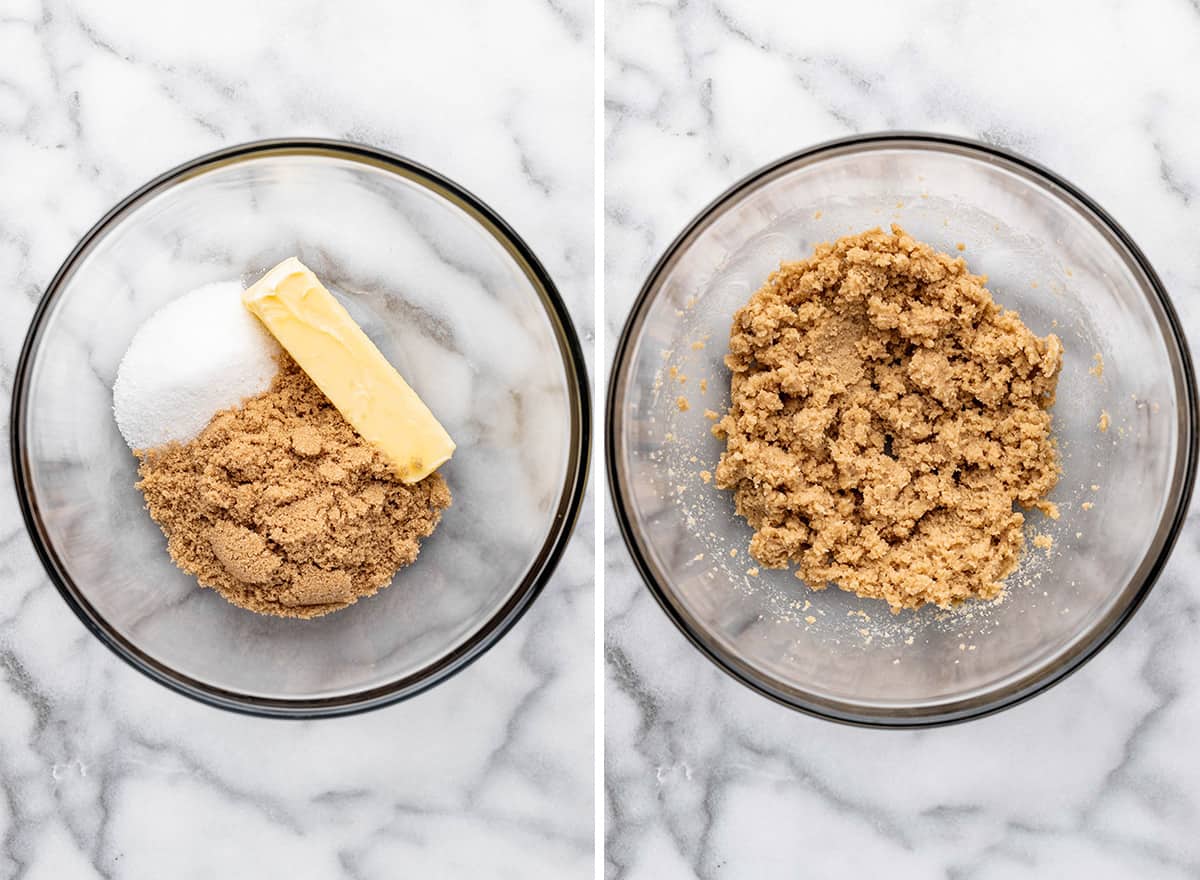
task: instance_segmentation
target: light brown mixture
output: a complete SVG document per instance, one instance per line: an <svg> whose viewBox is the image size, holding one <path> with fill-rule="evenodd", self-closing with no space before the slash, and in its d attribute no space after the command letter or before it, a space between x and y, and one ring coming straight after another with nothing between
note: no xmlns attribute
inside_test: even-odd
<svg viewBox="0 0 1200 880"><path fill-rule="evenodd" d="M168 552L180 567L236 605L261 613L300 618L316 617L344 607L383 588L399 568L416 560L421 539L431 534L452 497L443 479L437 473L414 485L399 483L387 461L361 438L296 364L284 355L270 390L216 416L198 437L184 445L174 443L140 454L140 482L150 513L168 538Z"/></svg>
<svg viewBox="0 0 1200 880"><path fill-rule="evenodd" d="M766 568L798 564L797 575L817 590L833 583L860 596L885 599L893 610L998 596L1023 547L1021 508L1037 508L1056 518L1057 510L1044 497L1057 483L1059 468L1050 416L1063 349L1057 336L1036 337L1014 313L996 306L980 277L969 274L964 260L939 253L893 226L891 235L877 229L820 246L809 260L783 264L735 315L726 363L732 371L730 411L712 429L727 445L715 474L717 486L735 491L736 510L756 529L749 551Z"/></svg>

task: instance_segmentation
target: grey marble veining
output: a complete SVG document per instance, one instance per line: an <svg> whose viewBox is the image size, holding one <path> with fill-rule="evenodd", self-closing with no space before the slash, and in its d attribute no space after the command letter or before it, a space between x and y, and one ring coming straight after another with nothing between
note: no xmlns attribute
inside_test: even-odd
<svg viewBox="0 0 1200 880"><path fill-rule="evenodd" d="M609 878L836 877L875 876L985 880L1013 877L1200 877L1200 761L1192 744L1200 719L1200 594L1200 534L1193 514L1153 595L1117 640L1071 679L1018 708L967 725L920 732L884 732L843 728L777 707L724 676L678 634L640 583L610 517L606 530L606 859ZM654 260L693 214L740 177L785 153L853 132L908 128L967 135L1019 151L1059 171L1099 201L1137 240L1163 277L1193 343L1200 338L1200 123L1193 84L1200 78L1200 11L1186 2L1066 4L771 4L736 0L665 3L613 0L606 13L606 336L610 355L628 308Z"/></svg>
<svg viewBox="0 0 1200 880"><path fill-rule="evenodd" d="M354 718L306 723L271 722L218 712L172 694L127 667L84 630L49 584L30 546L17 510L8 463L6 405L0 486L0 877L206 878L215 876L380 878L397 876L588 877L592 866L592 574L590 502L554 579L523 621L486 656L454 679L411 702ZM254 138L303 135L357 139L410 156L464 184L506 218L546 264L570 307L586 349L591 336L591 145L576 133L590 129L592 13L586 2L533 0L491 8L462 1L411 9L392 3L208 3L189 11L145 2L89 3L17 1L0 10L0 263L0 385L7 400L21 343L39 294L78 237L119 198L150 177L202 152Z"/></svg>

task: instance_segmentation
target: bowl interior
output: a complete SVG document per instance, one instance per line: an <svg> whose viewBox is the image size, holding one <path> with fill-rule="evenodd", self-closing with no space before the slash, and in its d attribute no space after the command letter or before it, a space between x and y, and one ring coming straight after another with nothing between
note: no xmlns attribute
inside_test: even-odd
<svg viewBox="0 0 1200 880"><path fill-rule="evenodd" d="M1096 644L1132 603L1165 546L1188 473L1191 405L1177 341L1149 279L1108 226L1073 196L1023 166L979 150L913 141L839 147L776 167L724 202L692 229L654 277L628 329L627 345L614 375L612 414L616 480L628 528L652 580L685 628L726 665L770 694L804 707L852 720L912 722L971 714L1026 689ZM723 445L709 434L705 410L723 411L729 401L729 373L722 363L732 314L783 260L807 257L817 243L891 222L950 254L961 243L971 271L987 275L993 296L1040 334L1057 333L1067 348L1053 418L1064 470L1052 498L1062 510L1058 522L1034 512L1027 517L1026 535L1047 534L1054 540L1049 553L1028 548L1001 601L891 615L886 604L834 590L811 591L790 572L758 570L746 551L752 530L734 512L731 494L704 483L699 472L714 469ZM1099 430L1102 413L1108 413L1108 431Z"/></svg>
<svg viewBox="0 0 1200 880"><path fill-rule="evenodd" d="M254 699L307 701L336 698L430 675L529 592L561 532L580 468L579 381L564 328L530 265L499 228L438 182L368 157L323 149L262 150L203 166L157 187L126 207L75 261L44 312L32 338L17 440L37 528L63 576L110 632L153 663L204 687ZM175 568L135 486L136 464L113 423L111 387L119 361L137 327L159 306L205 283L236 278L247 283L290 254L298 256L323 279L441 420L459 445L455 457L442 470L455 499L415 564L399 573L390 589L340 612L310 622L267 618L235 608Z"/></svg>

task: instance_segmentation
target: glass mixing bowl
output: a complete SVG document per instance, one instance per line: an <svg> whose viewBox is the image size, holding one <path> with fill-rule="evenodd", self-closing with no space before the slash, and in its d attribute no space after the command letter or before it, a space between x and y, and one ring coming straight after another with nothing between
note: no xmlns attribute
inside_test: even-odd
<svg viewBox="0 0 1200 880"><path fill-rule="evenodd" d="M373 149L330 141L290 140L243 145L199 158L152 181L120 203L81 240L52 281L35 315L18 365L13 402L13 465L25 521L53 583L90 630L131 664L165 685L216 706L267 715L310 717L350 713L402 699L444 680L486 650L512 626L545 585L569 537L585 490L590 412L584 362L569 316L551 280L529 249L495 213L458 185L409 161ZM175 567L135 485L136 464L113 422L111 388L119 361L137 327L162 304L206 283L236 278L247 284L292 254L313 268L436 413L459 445L443 472L455 501L413 565L400 571L389 588L342 611L311 621L268 618L237 609Z"/></svg>
<svg viewBox="0 0 1200 880"><path fill-rule="evenodd" d="M785 158L749 176L702 211L669 247L642 288L618 344L608 395L608 472L617 518L633 559L662 608L696 646L735 678L779 702L836 721L895 727L924 726L975 717L1018 702L1060 680L1098 651L1134 613L1162 567L1184 517L1193 484L1197 433L1196 389L1183 334L1160 281L1130 238L1084 194L1034 163L977 143L927 135L877 135L834 142ZM1052 423L1062 452L1062 477L1051 497L1063 512L1058 522L1030 513L1026 538L1041 532L1054 539L1049 552L1028 548L1000 603L970 603L947 612L932 607L893 616L883 602L861 599L834 588L813 592L790 572L756 569L746 550L752 530L735 514L731 495L703 482L699 472L714 469L722 448L703 412L728 407L729 375L722 362L732 316L782 260L804 258L822 241L892 222L949 254L962 244L971 270L986 275L998 303L1016 310L1037 334L1058 333L1067 348ZM1108 413L1108 432L1098 430L1103 411Z"/></svg>

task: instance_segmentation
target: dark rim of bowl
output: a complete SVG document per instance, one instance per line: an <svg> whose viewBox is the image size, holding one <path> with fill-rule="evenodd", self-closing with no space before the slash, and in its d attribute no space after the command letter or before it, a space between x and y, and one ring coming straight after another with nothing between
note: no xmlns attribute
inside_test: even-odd
<svg viewBox="0 0 1200 880"><path fill-rule="evenodd" d="M43 566L69 607L98 639L137 670L174 691L214 707L250 715L302 719L342 716L379 708L414 696L453 676L484 653L515 625L546 585L566 547L580 511L586 487L590 458L591 429L590 398L585 359L574 326L557 288L531 249L495 211L461 185L411 160L373 147L331 139L287 138L251 142L205 154L161 174L120 201L86 233L59 268L37 306L17 364L11 411L10 442L16 489L24 521ZM566 479L550 532L522 580L508 600L462 645L419 671L384 685L336 697L305 699L277 699L248 695L212 686L179 673L145 653L112 628L91 605L66 572L44 532L30 484L24 439L30 362L39 343L44 315L81 258L132 208L176 184L222 167L265 156L307 155L348 160L384 169L426 187L456 205L492 234L518 262L538 292L556 333L570 394L571 437Z"/></svg>
<svg viewBox="0 0 1200 880"><path fill-rule="evenodd" d="M1196 472L1198 421L1196 377L1182 328L1162 282L1141 250L1112 217L1080 189L1039 164L1007 150L965 138L920 132L881 132L834 139L783 157L745 176L701 210L670 243L649 274L633 304L618 341L607 389L605 447L608 486L622 537L636 567L655 600L684 636L720 669L755 692L785 706L819 718L860 727L902 729L939 727L983 717L1023 702L1062 681L1098 653L1129 621L1151 590L1167 560L1186 516ZM827 154L852 148L881 148L900 145L951 147L987 161L1008 163L1025 170L1046 187L1063 191L1092 213L1117 241L1148 280L1164 313L1178 361L1186 412L1180 414L1182 479L1177 461L1175 480L1179 483L1173 507L1160 523L1156 538L1163 538L1159 553L1145 570L1135 595L1119 613L1053 663L996 692L905 714L856 710L851 703L804 696L769 685L746 663L711 642L657 580L631 519L625 491L625 479L617 456L618 426L624 425L617 392L625 387L624 373L633 339L661 276L694 232L725 206L763 179L799 161L812 162Z"/></svg>

